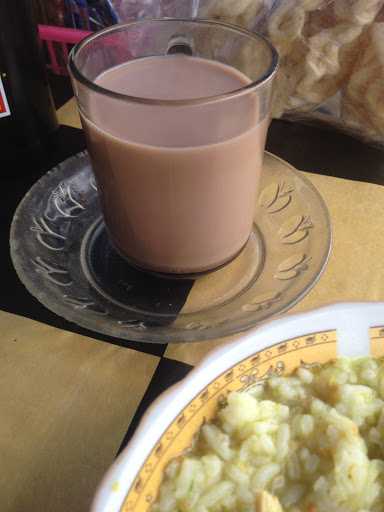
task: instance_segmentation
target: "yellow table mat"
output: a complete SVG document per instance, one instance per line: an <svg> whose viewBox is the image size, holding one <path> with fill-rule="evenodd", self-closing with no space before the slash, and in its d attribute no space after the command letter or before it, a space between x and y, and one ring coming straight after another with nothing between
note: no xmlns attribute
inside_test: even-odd
<svg viewBox="0 0 384 512"><path fill-rule="evenodd" d="M1 369L0 374L0 462L0 512L84 512L88 510L97 485L114 458L130 422L158 364L158 357L94 340L11 314L0 312L1 339L0 350Z"/></svg>

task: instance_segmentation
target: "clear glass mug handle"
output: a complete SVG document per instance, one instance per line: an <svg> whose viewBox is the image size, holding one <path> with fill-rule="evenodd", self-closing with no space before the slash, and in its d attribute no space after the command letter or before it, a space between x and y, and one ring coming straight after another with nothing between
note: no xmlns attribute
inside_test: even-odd
<svg viewBox="0 0 384 512"><path fill-rule="evenodd" d="M169 1L163 0L161 3L162 16L182 18L197 18L200 5L200 0L167 0ZM186 55L193 55L194 53L193 43L184 35L180 34L180 35L177 34L170 39L166 54L178 54L182 53Z"/></svg>

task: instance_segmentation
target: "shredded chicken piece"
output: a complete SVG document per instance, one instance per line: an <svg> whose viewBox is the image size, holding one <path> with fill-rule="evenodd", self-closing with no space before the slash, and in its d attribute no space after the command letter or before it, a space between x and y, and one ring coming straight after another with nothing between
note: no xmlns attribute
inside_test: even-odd
<svg viewBox="0 0 384 512"><path fill-rule="evenodd" d="M278 498L265 491L260 491L256 494L255 503L255 512L284 512L279 501Z"/></svg>

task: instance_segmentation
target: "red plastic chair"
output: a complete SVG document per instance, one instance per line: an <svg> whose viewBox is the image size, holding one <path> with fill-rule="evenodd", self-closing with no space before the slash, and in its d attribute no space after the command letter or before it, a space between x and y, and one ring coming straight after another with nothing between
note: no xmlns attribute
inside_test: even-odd
<svg viewBox="0 0 384 512"><path fill-rule="evenodd" d="M93 32L62 27L43 25L38 26L40 40L46 47L49 60L47 64L48 68L56 75L68 75L67 69L68 55L71 47L81 41L85 37Z"/></svg>

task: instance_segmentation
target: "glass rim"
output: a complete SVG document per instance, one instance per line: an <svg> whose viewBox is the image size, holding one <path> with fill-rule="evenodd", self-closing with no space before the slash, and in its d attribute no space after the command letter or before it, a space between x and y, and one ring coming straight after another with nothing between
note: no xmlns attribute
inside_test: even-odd
<svg viewBox="0 0 384 512"><path fill-rule="evenodd" d="M147 18L149 19L139 20L113 25L89 35L73 47L69 55L68 69L71 76L84 85L95 92L116 99L122 100L131 103L135 103L151 105L172 106L198 105L238 97L252 91L260 88L265 85L273 78L277 71L279 63L279 56L277 51L269 40L264 36L258 33L250 31L234 24L205 19L195 18ZM189 99L167 99L147 98L136 96L132 96L107 89L97 84L86 77L78 68L74 60L78 54L87 44L96 39L109 33L122 31L129 27L151 23L164 22L175 22L175 21L217 26L236 32L256 41L262 41L271 52L271 63L265 72L256 80L252 81L248 84L232 91L221 94Z"/></svg>

